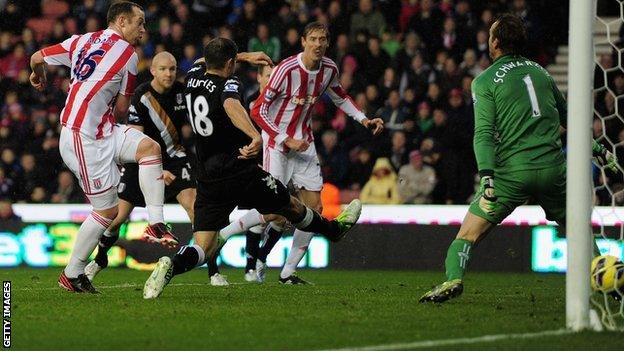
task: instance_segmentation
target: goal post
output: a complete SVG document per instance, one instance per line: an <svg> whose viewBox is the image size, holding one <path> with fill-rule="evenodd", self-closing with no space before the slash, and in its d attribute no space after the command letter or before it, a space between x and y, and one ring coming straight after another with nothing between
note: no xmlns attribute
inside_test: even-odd
<svg viewBox="0 0 624 351"><path fill-rule="evenodd" d="M591 130L593 111L593 69L594 65L593 28L595 9L595 0L570 0L569 25L568 97L567 146L567 185L566 208L567 262L566 287L566 326L573 330L581 330L589 328L590 272L592 245L591 219L592 203L591 150Z"/></svg>

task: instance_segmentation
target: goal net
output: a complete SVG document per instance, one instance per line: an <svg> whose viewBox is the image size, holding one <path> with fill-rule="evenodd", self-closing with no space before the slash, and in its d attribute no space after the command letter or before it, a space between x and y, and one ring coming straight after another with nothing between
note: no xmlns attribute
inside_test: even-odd
<svg viewBox="0 0 624 351"><path fill-rule="evenodd" d="M594 71L593 76L593 112L592 131L594 140L603 145L619 159L617 173L599 166L594 162L592 168L593 191L592 228L601 257L592 261L590 307L598 312L597 316L601 321L604 328L608 330L624 330L624 264L618 264L612 260L624 261L624 204L624 25L624 4L617 0L597 0L595 7L595 17L593 24Z"/></svg>

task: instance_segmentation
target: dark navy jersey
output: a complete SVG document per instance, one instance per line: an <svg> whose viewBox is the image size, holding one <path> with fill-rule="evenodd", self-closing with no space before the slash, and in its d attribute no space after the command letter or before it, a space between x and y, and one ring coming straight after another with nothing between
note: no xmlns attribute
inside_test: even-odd
<svg viewBox="0 0 624 351"><path fill-rule="evenodd" d="M223 105L226 99L232 98L242 102L241 94L242 88L241 84L237 77L233 76L225 78L205 72L205 63L197 63L187 73L185 84L184 96L188 112L188 117L195 134L195 145L198 162L197 179L206 182L235 176L248 170L252 167L257 167L254 160L243 160L237 158L240 154L239 149L250 143L251 139L234 125L226 113Z"/></svg>

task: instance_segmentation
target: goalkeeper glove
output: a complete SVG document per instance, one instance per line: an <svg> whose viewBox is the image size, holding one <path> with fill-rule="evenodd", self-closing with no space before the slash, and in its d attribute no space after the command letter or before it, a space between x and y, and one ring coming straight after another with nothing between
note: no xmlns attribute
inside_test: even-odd
<svg viewBox="0 0 624 351"><path fill-rule="evenodd" d="M592 144L592 154L595 160L598 165L607 169L613 172L618 172L618 161L616 156L612 153L604 146L594 140Z"/></svg>
<svg viewBox="0 0 624 351"><path fill-rule="evenodd" d="M491 216L495 214L497 198L495 195L494 182L494 177L492 171L481 171L482 176L480 183L480 188L479 192L481 195L479 199L479 207L486 213Z"/></svg>

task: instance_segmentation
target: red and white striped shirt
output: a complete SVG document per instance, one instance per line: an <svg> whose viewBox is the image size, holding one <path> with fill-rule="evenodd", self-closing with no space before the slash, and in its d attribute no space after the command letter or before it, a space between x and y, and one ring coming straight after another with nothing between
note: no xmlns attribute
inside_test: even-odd
<svg viewBox="0 0 624 351"><path fill-rule="evenodd" d="M47 64L56 65L64 65L71 68L71 82L65 106L61 114L61 121L62 125L78 132L86 138L101 139L110 135L115 121L113 114L113 104L118 93L128 96L133 94L136 80L138 59L133 47L111 28L106 30L78 35L74 35L61 43L45 48L41 51Z"/></svg>
<svg viewBox="0 0 624 351"><path fill-rule="evenodd" d="M283 143L287 137L312 141L313 137L310 124L310 118L313 105L323 93L327 92L335 105L347 114L359 122L366 119L365 115L358 109L339 83L339 73L336 64L329 58L323 57L318 70L312 71L305 69L301 59L302 53L283 60L273 71L266 86L256 102L252 111L252 117L269 137L269 147L287 151Z"/></svg>

